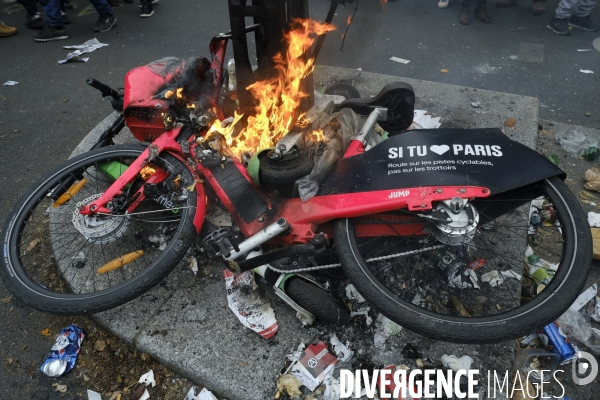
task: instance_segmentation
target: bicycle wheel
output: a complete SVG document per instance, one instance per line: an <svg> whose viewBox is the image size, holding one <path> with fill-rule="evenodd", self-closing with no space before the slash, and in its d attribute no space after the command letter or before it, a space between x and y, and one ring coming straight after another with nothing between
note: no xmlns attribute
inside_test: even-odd
<svg viewBox="0 0 600 400"><path fill-rule="evenodd" d="M437 339L461 343L487 343L516 338L532 332L556 319L570 306L585 284L591 263L591 235L582 209L576 198L559 178L551 178L526 188L469 203L451 217L453 224L442 223L439 212L429 214L438 216L436 222L414 216L400 221L387 214L364 218L337 220L335 228L335 245L344 270L359 292L380 312L392 320L415 332ZM531 200L545 221L530 226L530 204ZM445 209L444 215L454 214L447 205L439 204L435 209ZM493 278L484 283L483 277ZM470 207L475 213L467 212Z"/></svg>
<svg viewBox="0 0 600 400"><path fill-rule="evenodd" d="M130 164L144 151L144 146L120 145L97 149L68 160L40 179L26 192L15 206L4 227L4 256L1 261L0 276L12 294L24 303L38 310L61 315L89 314L110 309L133 299L151 288L166 276L183 257L195 237L193 221L197 203L196 193L188 193L184 188L194 183L193 175L181 161L167 154L162 154L149 164L146 174L162 170L168 174L163 182L155 185L151 197L143 190L147 197L130 214L125 211L133 196L148 177L141 174L128 185L121 196L115 197L107 206L113 213L106 215L84 216L78 212L79 207L98 198ZM52 192L64 181L73 178L77 181L71 188L72 197L65 202L53 199Z"/></svg>

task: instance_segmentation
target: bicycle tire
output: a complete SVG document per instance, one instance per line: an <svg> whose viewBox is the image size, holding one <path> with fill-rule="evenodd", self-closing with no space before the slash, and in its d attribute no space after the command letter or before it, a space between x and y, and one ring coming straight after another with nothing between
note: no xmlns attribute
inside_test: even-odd
<svg viewBox="0 0 600 400"><path fill-rule="evenodd" d="M286 292L290 298L302 307L323 321L340 325L344 325L350 321L350 315L347 309L338 303L325 291L317 286L298 277L292 277L286 283Z"/></svg>
<svg viewBox="0 0 600 400"><path fill-rule="evenodd" d="M52 205L42 211L49 198L48 194L65 178L87 165L86 171L95 171L99 177L97 166L110 160L136 159L146 148L139 145L116 145L93 150L68 160L49 172L28 189L14 207L4 226L3 234L4 255L0 263L0 277L12 294L23 303L37 310L59 315L89 314L107 310L123 304L139 296L160 282L181 260L197 234L193 222L197 201L196 193L190 193L187 199L181 201L180 209L171 210L169 215L177 213L172 222L158 216L167 211L156 211L145 218L142 212L137 218L128 217L131 221L117 239L125 243L129 238L127 230L134 231L132 246L138 246L137 237L146 249L138 259L105 274L99 280L109 281L108 285L122 277L123 281L103 289L101 284L94 281L93 286L94 291L87 291L89 275L77 294L74 285L77 279L63 279L67 274L61 264L56 245L52 242L61 231L53 232L50 226L74 228L68 224L53 223ZM90 254L87 246L78 252L68 268L85 270L88 266L93 271L95 265L110 258L109 248L118 250L120 245L125 250L125 245L109 237L106 243L78 237L76 232L72 241L92 246L91 257L83 256L82 266L75 264L75 259L85 250ZM151 161L155 165L160 165L172 175L178 173L186 186L194 182L193 175L181 161L165 152ZM45 245L43 233L38 235L43 241L24 243L25 230L33 229L27 224L35 222L38 215L48 216L47 220L39 223L40 229L48 225L49 244ZM164 226L164 247L146 243L151 237L145 236L144 224L154 227L153 232ZM41 266L33 269L21 259L44 247L50 247L51 257L35 258ZM36 282L38 275L48 278L52 285ZM109 185L111 181L98 179L98 185ZM157 255L148 265L144 264L153 254ZM134 263L140 271L133 271ZM122 227L125 223L113 223ZM41 271L45 265L49 269ZM75 201L75 195L70 201ZM97 278L92 274L92 280ZM98 249L101 245L102 253Z"/></svg>
<svg viewBox="0 0 600 400"><path fill-rule="evenodd" d="M565 239L561 260L554 277L548 286L529 302L525 304L521 303L513 310L501 312L491 316L467 318L441 314L430 311L402 298L382 284L369 267L360 253L355 230L356 222L352 219L344 219L335 221L335 240L337 252L347 276L361 294L373 307L393 321L415 332L435 339L459 343L484 344L517 338L530 333L553 321L568 309L584 287L591 263L592 243L585 215L577 199L561 179L555 177L536 183L551 199L555 210L560 215L561 231Z"/></svg>

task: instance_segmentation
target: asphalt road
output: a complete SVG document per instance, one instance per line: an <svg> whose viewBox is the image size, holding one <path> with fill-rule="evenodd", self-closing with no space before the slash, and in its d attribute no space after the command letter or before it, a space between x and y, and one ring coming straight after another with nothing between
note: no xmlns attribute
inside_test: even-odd
<svg viewBox="0 0 600 400"><path fill-rule="evenodd" d="M66 158L83 137L110 112L110 105L96 91L85 84L85 78L92 76L114 87L121 87L124 74L135 67L165 56L185 57L208 54L208 42L214 34L229 30L226 0L171 0L157 6L155 15L148 19L138 18L139 9L133 4L124 4L115 10L119 22L111 31L97 34L92 29L97 15L85 0L72 0L77 9L67 12L72 21L68 28L70 39L61 42L36 43L30 38L35 32L24 28L25 11L17 4L0 6L0 20L19 29L18 36L0 39L0 83L11 80L20 82L15 86L0 86L0 220L4 221L10 209L26 188L46 171ZM541 118L600 128L600 53L592 43L600 34L575 30L570 37L558 37L544 27L551 16L535 17L530 15L530 3L525 1L510 9L489 8L493 23L486 25L475 20L469 27L457 24L458 0L446 10L437 9L437 0L389 2L383 10L378 0L359 0L358 13L348 32L343 52L339 50L341 43L341 29L331 34L325 42L318 63L355 68L370 71L539 97L541 104ZM34 399L54 398L49 381L40 376L35 367L43 359L53 341L38 333L53 322L52 317L22 308L11 302L0 307L0 398ZM94 37L110 45L89 54L89 63L56 64L68 53L61 45L79 44ZM311 0L311 17L324 19L329 2L324 0ZM348 16L354 11L354 5L339 8L334 22L342 29ZM411 60L407 65L388 60L393 56ZM21 367L15 368L8 365L8 357L18 360ZM600 6L592 13L595 20L600 22ZM0 298L8 297L6 289L0 284ZM549 0L548 8L553 9L559 0ZM581 74L580 69L594 70L594 74ZM582 53L577 49L592 49Z"/></svg>

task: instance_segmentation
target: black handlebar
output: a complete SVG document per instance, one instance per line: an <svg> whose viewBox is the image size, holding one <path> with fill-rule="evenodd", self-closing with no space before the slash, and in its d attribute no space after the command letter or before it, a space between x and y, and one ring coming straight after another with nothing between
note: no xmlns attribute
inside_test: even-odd
<svg viewBox="0 0 600 400"><path fill-rule="evenodd" d="M98 81L93 78L87 78L86 83L101 92L103 97L111 96L112 97L116 100L122 98L123 96L121 93Z"/></svg>

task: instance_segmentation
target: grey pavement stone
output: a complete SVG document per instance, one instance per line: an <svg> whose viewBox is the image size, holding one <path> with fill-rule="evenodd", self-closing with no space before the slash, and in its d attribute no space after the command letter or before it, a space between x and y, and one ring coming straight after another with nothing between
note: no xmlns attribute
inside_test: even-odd
<svg viewBox="0 0 600 400"><path fill-rule="evenodd" d="M484 345L451 344L432 340L403 329L400 334L389 339L384 350L375 349L373 345L373 326L366 326L361 317L355 318L351 324L343 327L336 327L319 324L306 328L295 318L295 313L267 288L264 292L270 299L279 323L279 331L275 337L268 341L242 326L227 305L224 281L221 271L201 269L195 277L184 260L162 283L134 301L112 310L94 315L95 319L106 329L141 351L147 353L168 367L230 400L261 400L271 398L275 392L275 381L286 355L302 341L306 342L317 336L326 341L333 332L344 342L348 340L356 355L348 368L382 367L389 364L404 364L414 367L414 362L402 356L402 350L407 343L413 343L422 354L427 365L439 365L442 354L468 355L473 358L473 367L484 371L491 370L504 371L511 368L514 348L513 342ZM365 72L342 68L319 66L315 69L315 85L324 84L339 80L354 81L362 96L375 95L385 83L402 80L412 85L417 93L417 108L428 110L433 115L442 117L442 127L480 128L487 127L502 127L506 118L515 118L517 122L514 129L506 129L506 133L512 138L532 148L536 147L538 120L538 100L534 98ZM117 116L113 113L94 129L75 150L72 156L90 148L96 138ZM124 132L118 138L119 143L134 141L130 133ZM471 106L475 102L481 103L477 109Z"/></svg>

